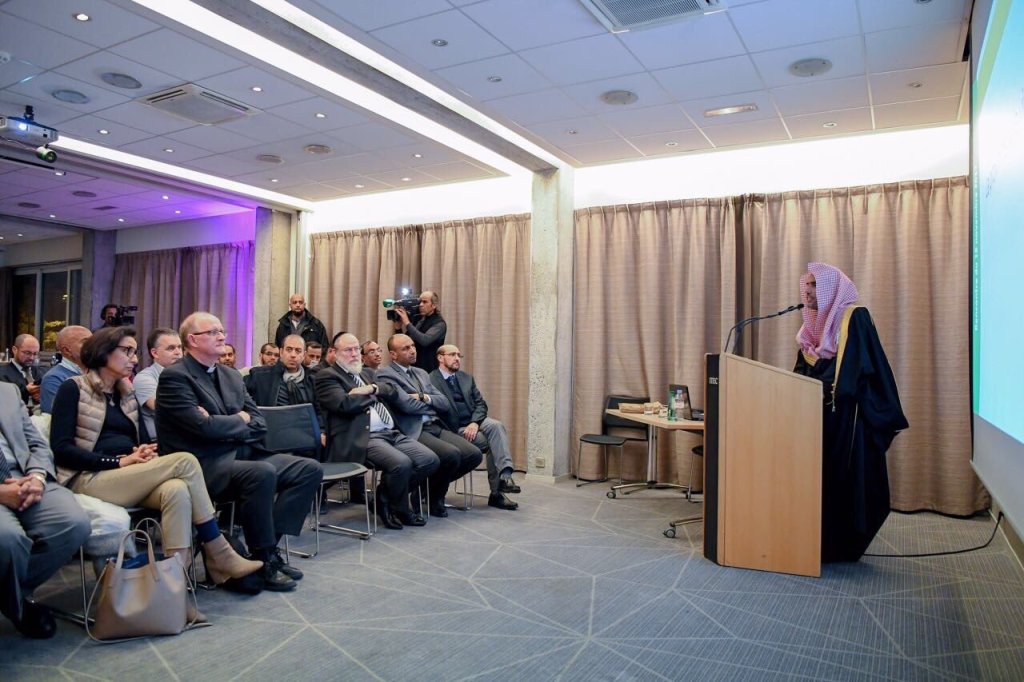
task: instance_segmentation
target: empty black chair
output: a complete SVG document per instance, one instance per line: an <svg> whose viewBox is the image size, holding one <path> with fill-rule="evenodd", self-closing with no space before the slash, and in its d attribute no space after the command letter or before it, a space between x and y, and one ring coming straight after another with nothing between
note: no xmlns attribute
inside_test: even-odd
<svg viewBox="0 0 1024 682"><path fill-rule="evenodd" d="M619 447L619 482L622 483L622 452L625 444L630 441L647 442L648 434L646 426L633 421L623 419L607 413L607 409L617 409L621 403L643 403L650 402L650 398L645 396L635 396L607 395L605 401L602 416L602 432L598 434L589 433L581 435L579 444L576 469L577 487L590 483L607 481L608 463L608 446ZM605 478L593 481L585 481L579 477L582 452L582 447L584 443L602 446L605 462ZM616 433L610 433L613 429Z"/></svg>

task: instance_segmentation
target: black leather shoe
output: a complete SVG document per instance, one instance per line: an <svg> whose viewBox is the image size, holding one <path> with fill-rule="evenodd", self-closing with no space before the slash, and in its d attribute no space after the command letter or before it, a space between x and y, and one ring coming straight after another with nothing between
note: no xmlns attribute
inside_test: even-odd
<svg viewBox="0 0 1024 682"><path fill-rule="evenodd" d="M384 527L393 530L400 530L404 527L399 519L393 513L380 511L378 515L381 523Z"/></svg>
<svg viewBox="0 0 1024 682"><path fill-rule="evenodd" d="M260 569L259 574L263 580L263 588L268 591L282 592L293 591L296 587L296 582L273 566L272 563L265 562L264 567Z"/></svg>
<svg viewBox="0 0 1024 682"><path fill-rule="evenodd" d="M516 494L521 492L520 486L515 483L511 476L501 476L499 483L499 493L507 493Z"/></svg>
<svg viewBox="0 0 1024 682"><path fill-rule="evenodd" d="M26 637L34 639L50 639L56 634L56 621L49 608L35 602L24 600L21 619L14 622L16 629Z"/></svg>
<svg viewBox="0 0 1024 682"><path fill-rule="evenodd" d="M300 569L296 568L285 562L283 557L279 548L275 548L270 560L271 565L278 571L293 580L297 581L302 579L304 575Z"/></svg>
<svg viewBox="0 0 1024 682"><path fill-rule="evenodd" d="M501 493L493 493L489 495L488 506L506 510L516 510L518 507L518 503L511 501Z"/></svg>
<svg viewBox="0 0 1024 682"><path fill-rule="evenodd" d="M445 518L449 515L445 504L443 500L439 503L431 502L430 515L432 516L441 518Z"/></svg>
<svg viewBox="0 0 1024 682"><path fill-rule="evenodd" d="M399 515L399 519L404 526L422 527L426 525L426 521L423 517L415 513L407 512Z"/></svg>

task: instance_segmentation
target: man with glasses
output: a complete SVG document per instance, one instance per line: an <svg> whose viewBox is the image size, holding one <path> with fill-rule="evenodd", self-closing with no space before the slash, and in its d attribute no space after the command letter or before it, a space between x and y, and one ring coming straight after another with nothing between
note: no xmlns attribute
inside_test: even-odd
<svg viewBox="0 0 1024 682"><path fill-rule="evenodd" d="M515 509L518 505L507 498L503 493L519 493L521 489L512 478L513 467L507 431L503 423L488 416L488 407L479 390L472 375L461 370L463 355L457 346L448 344L440 347L437 354L439 368L430 373L431 382L451 402L453 409L441 415L448 427L479 447L487 453L487 465L490 488L489 505L504 509Z"/></svg>
<svg viewBox="0 0 1024 682"><path fill-rule="evenodd" d="M81 350L84 343L93 333L88 328L76 325L71 325L61 329L56 338L57 349L61 355L61 362L46 372L41 384L40 400L42 413L52 413L52 405L58 389L63 382L69 378L83 374L85 369L81 359Z"/></svg>
<svg viewBox="0 0 1024 682"><path fill-rule="evenodd" d="M156 328L147 336L147 348L152 360L152 364L136 374L133 384L147 433L152 439L156 439L154 412L159 377L163 370L181 359L183 352L182 341L175 330L167 328Z"/></svg>
<svg viewBox="0 0 1024 682"><path fill-rule="evenodd" d="M186 317L179 329L186 353L181 361L165 368L160 377L156 397L156 426L161 454L179 451L192 452L200 462L211 498L216 501L235 501L247 544L254 558L265 562L258 575L262 578L262 590L291 591L302 573L284 563L277 546L283 534L299 535L322 477L322 468L315 460L286 454L263 454L257 449L266 432L265 420L243 385L241 375L217 362L224 351L225 333L219 319L208 312L198 312ZM250 592L250 586L228 580L228 586Z"/></svg>
<svg viewBox="0 0 1024 682"><path fill-rule="evenodd" d="M379 370L382 364L383 356L383 352L377 341L369 340L363 343L361 347L361 353L363 366L375 371Z"/></svg>
<svg viewBox="0 0 1024 682"><path fill-rule="evenodd" d="M0 380L17 386L22 400L26 407L29 414L35 413L40 402L40 383L43 377L43 373L36 363L40 348L39 341L33 336L29 334L22 334L16 337L12 351L12 359L10 363L0 368Z"/></svg>

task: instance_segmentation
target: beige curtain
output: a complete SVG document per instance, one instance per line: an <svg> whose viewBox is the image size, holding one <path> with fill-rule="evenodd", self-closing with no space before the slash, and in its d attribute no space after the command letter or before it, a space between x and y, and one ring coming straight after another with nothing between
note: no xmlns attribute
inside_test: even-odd
<svg viewBox="0 0 1024 682"><path fill-rule="evenodd" d="M746 316L773 312L798 302L797 279L811 260L833 263L852 277L871 313L897 378L911 428L898 436L889 456L893 508L904 510L930 509L966 515L989 505L987 495L970 468L969 344L968 307L969 192L966 177L849 188L748 196L710 202L723 208L700 217L695 211L706 201L586 209L577 212L576 275L576 355L573 420L574 450L579 433L599 431L601 402L607 392L658 394L671 382L688 383L697 403L703 376L703 352L720 352L728 326ZM762 321L745 334L742 353L781 368L794 365L799 312L784 318ZM686 482L690 437L662 438L658 480ZM596 448L585 453L581 476L594 479L604 472ZM630 478L642 478L642 452L638 449L623 473Z"/></svg>
<svg viewBox="0 0 1024 682"><path fill-rule="evenodd" d="M736 310L737 245L741 238L740 203L732 198L664 202L583 209L576 211L573 417L572 442L573 467L580 434L599 433L605 394L647 396L665 403L668 383L689 384L695 402L702 403L704 352L719 349ZM701 439L688 433L660 439L658 480L668 481L687 480L692 447ZM623 461L623 477L643 480L646 467L645 445L629 445ZM586 479L600 478L605 472L597 446L586 446L579 474ZM609 475L618 475L614 457Z"/></svg>
<svg viewBox="0 0 1024 682"><path fill-rule="evenodd" d="M529 215L510 215L423 225L317 234L312 236L309 299L310 308L332 331L351 331L361 340L374 337L383 347L394 329L380 303L385 298L394 298L400 286L410 287L414 297L422 290L433 290L439 295L441 311L448 325L447 342L457 344L466 355L463 368L474 375L493 416L508 426L516 468L526 469L526 423L528 388Z"/></svg>
<svg viewBox="0 0 1024 682"><path fill-rule="evenodd" d="M146 335L155 327L177 328L184 317L198 310L210 311L221 319L228 333L228 341L237 346L251 340L252 330L254 242L234 243L116 255L112 299L127 305L138 305L135 326L139 332L140 348L144 348ZM148 354L143 350L139 355L141 368L149 364Z"/></svg>

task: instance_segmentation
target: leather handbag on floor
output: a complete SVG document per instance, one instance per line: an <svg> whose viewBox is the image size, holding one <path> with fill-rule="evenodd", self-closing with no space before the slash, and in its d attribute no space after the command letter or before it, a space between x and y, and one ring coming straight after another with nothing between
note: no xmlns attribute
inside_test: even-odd
<svg viewBox="0 0 1024 682"><path fill-rule="evenodd" d="M186 616L186 599L196 599L187 591L187 577L180 559L175 555L157 561L150 535L143 530L134 530L122 539L116 560L108 561L94 589L88 605L87 616L92 614L93 601L96 601L95 623L90 626L88 617L86 621L87 632L93 640L118 641L154 635L176 635L189 627ZM125 567L125 546L128 539L136 537L145 541L148 562L134 568Z"/></svg>

